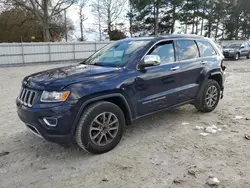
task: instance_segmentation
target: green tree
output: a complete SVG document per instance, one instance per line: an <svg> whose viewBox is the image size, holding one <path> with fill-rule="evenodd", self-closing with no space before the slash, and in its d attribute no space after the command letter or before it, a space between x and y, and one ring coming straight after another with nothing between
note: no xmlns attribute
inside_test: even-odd
<svg viewBox="0 0 250 188"><path fill-rule="evenodd" d="M13 8L5 11L0 14L0 42L39 42L43 41L43 29L41 23L31 14L27 11L21 8ZM51 37L51 41L61 41L62 38L65 32L64 21L62 16L60 15L59 15L52 20L51 21L50 26L49 33ZM67 30L70 31L74 30L74 27L72 21L68 19L67 26ZM35 36L35 39L32 39L32 36Z"/></svg>
<svg viewBox="0 0 250 188"><path fill-rule="evenodd" d="M50 31L50 26L52 22L52 20L62 13L62 12L66 10L76 2L78 1L76 0L5 0L7 4L11 4L15 7L20 7L24 9L30 13L37 21L39 21L43 29L43 42L47 42L51 40Z"/></svg>
<svg viewBox="0 0 250 188"><path fill-rule="evenodd" d="M111 31L110 30L110 34L109 37L110 35L110 40L114 40L114 41L126 38L126 34L125 36L124 32L120 31L122 30L115 29Z"/></svg>

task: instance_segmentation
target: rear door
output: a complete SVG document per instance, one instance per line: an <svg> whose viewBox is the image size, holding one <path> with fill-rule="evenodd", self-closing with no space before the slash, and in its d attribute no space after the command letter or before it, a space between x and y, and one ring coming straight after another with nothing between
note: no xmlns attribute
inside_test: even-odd
<svg viewBox="0 0 250 188"><path fill-rule="evenodd" d="M201 78L203 70L212 65L216 60L216 52L208 41L202 40L196 40L198 41L192 40L188 40L182 39L184 40L178 40L176 41L177 51L180 67L181 73L182 71L181 86L180 84L181 91L181 95L180 99L182 103L183 102L189 101L195 99L198 93L201 82L200 78Z"/></svg>

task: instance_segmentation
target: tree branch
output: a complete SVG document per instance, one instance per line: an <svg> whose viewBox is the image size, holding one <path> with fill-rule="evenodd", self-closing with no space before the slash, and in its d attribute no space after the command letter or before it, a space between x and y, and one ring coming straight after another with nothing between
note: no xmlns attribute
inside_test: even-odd
<svg viewBox="0 0 250 188"><path fill-rule="evenodd" d="M58 10L60 10L61 5L65 2L59 0L56 4L52 10L51 15L48 17L52 17L53 16L55 11Z"/></svg>
<svg viewBox="0 0 250 188"><path fill-rule="evenodd" d="M20 0L11 0L15 2L13 3L16 4L18 6L20 6L24 8L28 11L30 12L39 19L42 19L41 15L40 15L33 5L31 6L33 7L31 7L27 5L26 4L24 1Z"/></svg>
<svg viewBox="0 0 250 188"><path fill-rule="evenodd" d="M43 4L40 4L38 0L34 0L38 6L42 9L43 9L45 8L41 5Z"/></svg>
<svg viewBox="0 0 250 188"><path fill-rule="evenodd" d="M64 11L70 7L74 4L74 0L72 0L70 4L64 8L60 9L58 9L57 12L56 10L52 16L52 13L50 17L55 16L59 14Z"/></svg>

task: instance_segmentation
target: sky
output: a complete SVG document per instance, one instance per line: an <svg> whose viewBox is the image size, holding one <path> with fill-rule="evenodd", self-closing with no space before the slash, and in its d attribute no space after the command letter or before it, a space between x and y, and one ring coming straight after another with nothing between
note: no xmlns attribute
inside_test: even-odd
<svg viewBox="0 0 250 188"><path fill-rule="evenodd" d="M87 4L84 8L84 14L87 18L86 22L85 20L84 23L84 34L87 41L95 41L99 40L98 25L98 23L92 11L92 10L91 6ZM67 11L67 17L71 19L73 21L75 28L75 30L73 36L71 40L74 41L78 39L76 38L80 38L80 24L78 12L79 12L79 7L76 5L72 5ZM128 25L127 21L123 18L126 16L121 16L120 20L124 23L125 21L125 25ZM126 7L123 9L126 10ZM122 12L125 13L126 13L126 11Z"/></svg>
<svg viewBox="0 0 250 188"><path fill-rule="evenodd" d="M87 40L90 41L94 41L98 39L98 33L96 32L91 32L93 33L87 32L85 32L89 30L89 29L93 29L97 26L93 25L95 24L95 18L93 14L92 12L91 14L91 7L88 5L87 4L85 8L84 6L84 14L87 18L86 22L85 20L84 23L84 34ZM73 21L75 28L73 39L74 40L76 40L77 37L80 38L80 27L79 14L78 16L79 7L76 5L72 5L67 11L67 17L68 17Z"/></svg>
<svg viewBox="0 0 250 188"><path fill-rule="evenodd" d="M87 18L86 22L85 20L84 23L84 34L87 41L98 41L99 39L98 27L98 23L92 11L92 7L88 4L84 7L84 14ZM78 5L72 5L67 11L67 17L71 19L73 21L75 28L75 30L71 39L69 40L74 41L76 41L78 37L79 39L80 37L80 28L79 24L80 24L78 12L79 12L79 8ZM128 8L128 4L126 4L125 7L124 7L120 17L117 22L124 23L128 31L129 25L127 18L126 19L125 15L127 12ZM181 24L177 21L175 25L175 33L179 33L179 34L183 33L183 27L181 30ZM127 36L129 36L129 33L126 33ZM105 27L105 25L102 25L102 27Z"/></svg>

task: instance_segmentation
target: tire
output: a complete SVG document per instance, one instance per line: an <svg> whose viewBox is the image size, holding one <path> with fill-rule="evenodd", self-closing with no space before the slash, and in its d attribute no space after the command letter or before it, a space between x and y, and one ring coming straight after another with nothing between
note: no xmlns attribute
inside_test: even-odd
<svg viewBox="0 0 250 188"><path fill-rule="evenodd" d="M217 106L219 102L220 98L220 92L221 90L219 85L218 82L212 79L209 79L206 84L203 90L201 95L200 96L197 100L195 104L196 109L204 113L213 111ZM207 99L211 96L215 96L213 97L212 98L213 102L211 102L210 98L209 100ZM216 96L214 92L213 93L212 91L216 91ZM213 94L208 94L209 92L211 93Z"/></svg>
<svg viewBox="0 0 250 188"><path fill-rule="evenodd" d="M248 59L250 59L250 53L245 57Z"/></svg>
<svg viewBox="0 0 250 188"><path fill-rule="evenodd" d="M80 119L76 130L75 137L77 144L83 149L90 153L95 154L100 154L105 153L113 149L120 141L123 135L125 127L125 118L123 113L121 109L116 105L110 102L102 101L90 105L83 113Z"/></svg>
<svg viewBox="0 0 250 188"><path fill-rule="evenodd" d="M240 53L237 53L234 57L235 62L236 61L240 59Z"/></svg>

